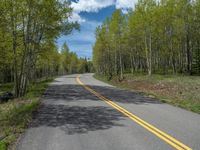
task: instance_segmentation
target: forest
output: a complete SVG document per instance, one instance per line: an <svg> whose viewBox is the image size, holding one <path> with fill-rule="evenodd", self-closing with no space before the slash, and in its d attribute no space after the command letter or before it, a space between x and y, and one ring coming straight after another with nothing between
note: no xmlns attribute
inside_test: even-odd
<svg viewBox="0 0 200 150"><path fill-rule="evenodd" d="M66 43L65 43L60 51L56 44L56 39L61 35L69 35L74 30L79 30L79 24L76 22L70 22L69 19L73 11L69 1L64 1L50 0L46 1L26 0L1 0L0 7L0 80L0 84L7 83L13 83L13 92L16 98L23 96L27 93L30 83L35 82L40 79L61 75L80 72L88 72L91 64L86 58L80 58L74 53L70 51Z"/></svg>
<svg viewBox="0 0 200 150"><path fill-rule="evenodd" d="M96 29L96 42L93 48L93 62L98 74L105 75L110 79L114 76L118 76L119 80L123 79L125 73L130 73L141 72L149 75L154 74L169 74L200 75L200 0L196 0L192 1L188 0L139 0L134 9L124 14L121 10L116 10L111 17L106 19L103 24Z"/></svg>

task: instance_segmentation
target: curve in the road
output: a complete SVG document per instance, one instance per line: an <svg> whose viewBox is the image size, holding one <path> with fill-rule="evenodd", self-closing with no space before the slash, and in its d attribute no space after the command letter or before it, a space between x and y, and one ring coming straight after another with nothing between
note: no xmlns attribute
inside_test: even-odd
<svg viewBox="0 0 200 150"><path fill-rule="evenodd" d="M162 131L154 126L150 124L145 121L127 110L115 103L111 100L105 97L99 93L95 91L90 87L86 85L80 80L80 76L77 76L76 81L86 89L90 92L96 96L100 99L107 103L109 105L117 110L129 118L143 127L161 139L166 142L173 147L178 150L192 150L192 149L176 139Z"/></svg>

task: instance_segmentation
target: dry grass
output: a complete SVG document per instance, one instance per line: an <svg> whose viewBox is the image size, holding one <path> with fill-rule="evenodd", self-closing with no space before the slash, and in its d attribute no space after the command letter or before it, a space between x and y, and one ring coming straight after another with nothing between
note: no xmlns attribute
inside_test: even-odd
<svg viewBox="0 0 200 150"><path fill-rule="evenodd" d="M99 76L97 76L97 78L103 80L112 84L123 88L127 88L127 89L145 93L147 95L156 97L162 101L165 102L184 108L195 112L200 113L200 77L196 76L174 76L154 75L150 76L139 74L126 74L124 80L120 82L116 76L112 80L108 81L107 81L105 77Z"/></svg>
<svg viewBox="0 0 200 150"><path fill-rule="evenodd" d="M29 89L28 93L23 97L19 99L12 100L6 103L0 104L0 150L6 150L11 148L13 144L19 136L22 132L23 133L30 121L32 117L32 112L36 110L39 104L39 98L48 86L48 83L52 81L52 79L48 80L42 81L36 84L32 84ZM0 91L11 91L12 88L12 84L7 84L5 85L1 85L0 87ZM1 137L3 137L2 141Z"/></svg>
<svg viewBox="0 0 200 150"><path fill-rule="evenodd" d="M3 147L11 146L11 143L13 143L19 135L20 134L22 133L27 126L29 122L31 119L32 113L37 107L39 103L39 100L37 99L27 100L17 99L0 105L0 137L3 137L2 144L0 144L1 145L6 145Z"/></svg>

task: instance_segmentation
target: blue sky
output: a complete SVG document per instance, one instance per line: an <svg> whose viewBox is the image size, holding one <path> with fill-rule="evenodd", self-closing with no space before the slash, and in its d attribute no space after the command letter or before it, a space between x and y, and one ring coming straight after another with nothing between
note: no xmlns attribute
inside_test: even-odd
<svg viewBox="0 0 200 150"><path fill-rule="evenodd" d="M95 42L95 33L96 27L102 24L102 22L107 18L105 17L110 17L115 10L121 8L125 13L127 9L132 9L136 0L73 0L71 6L74 10L71 19L70 17L70 21L78 21L80 25L81 29L80 31L73 31L70 35L66 36L62 36L57 40L57 44L60 49L65 41L68 45L71 51L76 52L79 57L83 57L92 58L92 48Z"/></svg>

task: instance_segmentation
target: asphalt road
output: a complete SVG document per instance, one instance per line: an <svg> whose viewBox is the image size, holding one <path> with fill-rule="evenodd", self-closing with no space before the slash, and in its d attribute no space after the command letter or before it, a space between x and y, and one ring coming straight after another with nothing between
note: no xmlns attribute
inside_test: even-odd
<svg viewBox="0 0 200 150"><path fill-rule="evenodd" d="M137 93L122 90L104 83L93 78L91 74L83 74L80 79L76 77L79 75L69 75L58 78L49 86L42 99L42 104L39 109L34 115L32 123L20 140L17 146L17 150L154 150L189 149L200 150L200 115L166 104L161 103L154 99L143 96Z"/></svg>

